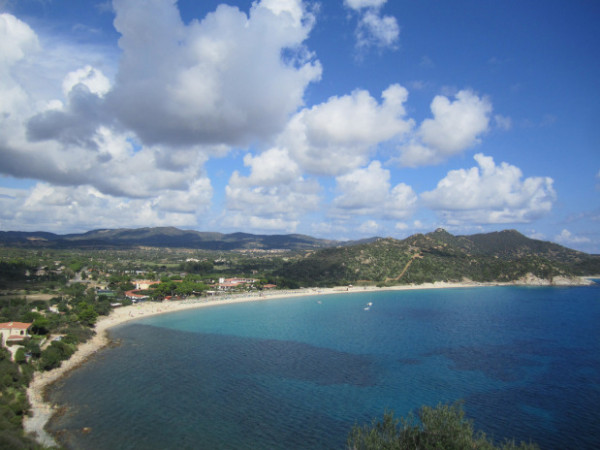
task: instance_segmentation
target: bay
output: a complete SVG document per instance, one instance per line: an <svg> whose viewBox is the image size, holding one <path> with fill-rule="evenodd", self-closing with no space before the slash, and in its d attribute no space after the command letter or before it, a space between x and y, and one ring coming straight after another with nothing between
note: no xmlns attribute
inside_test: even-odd
<svg viewBox="0 0 600 450"><path fill-rule="evenodd" d="M543 448L600 449L600 284L587 287L493 287L371 292L270 300L190 310L146 318L113 328L110 336L120 344L103 350L51 390L51 401L65 406L65 413L51 421L51 428L68 448L87 449L320 449L342 448L354 423L366 423L392 409L398 417L425 405L463 400L466 414L477 427L499 442L505 438L537 442Z"/></svg>

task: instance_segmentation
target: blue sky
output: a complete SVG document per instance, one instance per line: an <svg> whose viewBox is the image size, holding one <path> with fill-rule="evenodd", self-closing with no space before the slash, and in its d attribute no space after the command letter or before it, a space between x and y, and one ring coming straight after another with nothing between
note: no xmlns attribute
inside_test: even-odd
<svg viewBox="0 0 600 450"><path fill-rule="evenodd" d="M68 233L100 228L170 226L204 231L302 234L335 239L356 239L378 235L400 238L442 227L457 235L516 228L525 235L600 254L600 132L596 123L600 115L599 4L591 1L513 1L347 0L304 2L298 0L220 1L119 0L109 1L0 0L0 229Z"/></svg>

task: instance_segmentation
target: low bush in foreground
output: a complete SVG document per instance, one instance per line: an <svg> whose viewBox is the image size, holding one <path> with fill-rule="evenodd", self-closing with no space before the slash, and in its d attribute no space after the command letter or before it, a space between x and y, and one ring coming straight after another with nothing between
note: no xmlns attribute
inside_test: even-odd
<svg viewBox="0 0 600 450"><path fill-rule="evenodd" d="M423 406L416 416L411 413L407 418L395 419L393 412L386 412L381 421L375 420L369 425L360 426L355 424L348 437L347 448L353 450L373 450L377 449L396 450L425 450L429 449L450 450L476 449L487 450L499 449L506 450L536 450L540 448L535 444L522 442L518 445L513 441L507 441L497 446L482 432L475 432L471 421L464 418L464 412L460 404L455 403L451 405L440 404L434 408Z"/></svg>

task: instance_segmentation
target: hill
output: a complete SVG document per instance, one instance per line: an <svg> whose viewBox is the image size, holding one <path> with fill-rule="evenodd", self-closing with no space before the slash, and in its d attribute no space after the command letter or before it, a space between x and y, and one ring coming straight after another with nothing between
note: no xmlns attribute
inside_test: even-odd
<svg viewBox="0 0 600 450"><path fill-rule="evenodd" d="M385 285L420 283L440 281L462 281L466 279L479 282L511 282L530 275L545 280L551 280L556 277L570 277L600 273L600 257L569 249L553 243L531 239L514 230L467 236L454 236L442 229L426 234L417 234L403 240L387 238L360 245L324 249L310 253L287 264L280 272L281 276L296 280L301 284L324 285L374 283Z"/></svg>
<svg viewBox="0 0 600 450"><path fill-rule="evenodd" d="M426 234L416 234L405 239L377 238L347 242L319 239L299 234L281 235L256 235L244 233L227 234L176 229L172 227L130 229L99 229L80 234L59 235L45 232L0 232L0 246L33 248L76 249L92 250L99 249L128 249L146 247L194 249L226 251L232 250L259 249L267 250L284 249L299 252L296 256L283 261L272 275L296 285L323 286L364 283L386 285L447 281L462 281L466 279L479 282L510 282L529 276L550 280L556 277L570 277L600 273L600 255L590 255L549 242L531 239L514 230L507 230L483 234L455 236L442 229Z"/></svg>
<svg viewBox="0 0 600 450"><path fill-rule="evenodd" d="M145 247L165 247L212 250L226 250L259 249L267 250L280 249L297 250L316 249L338 244L338 242L298 234L282 235L257 235L242 233L225 234L213 232L201 232L190 230L183 230L172 227L157 227L153 228L125 229L99 229L80 234L59 235L45 232L0 232L0 245L19 247L76 248L92 249Z"/></svg>

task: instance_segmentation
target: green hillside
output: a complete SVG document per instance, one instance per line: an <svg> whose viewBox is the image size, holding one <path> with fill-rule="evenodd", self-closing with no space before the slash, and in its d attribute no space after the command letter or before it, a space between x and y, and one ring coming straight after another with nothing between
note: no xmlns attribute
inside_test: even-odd
<svg viewBox="0 0 600 450"><path fill-rule="evenodd" d="M514 230L468 236L453 236L441 228L432 233L415 235L403 240L387 238L360 245L332 248L316 251L290 262L281 270L280 275L307 285L328 285L372 283L383 285L405 284L441 281L462 281L466 279L478 282L507 282L517 280L529 274L545 279L561 276L567 277L600 273L600 257L568 249L553 243L530 239Z"/></svg>

